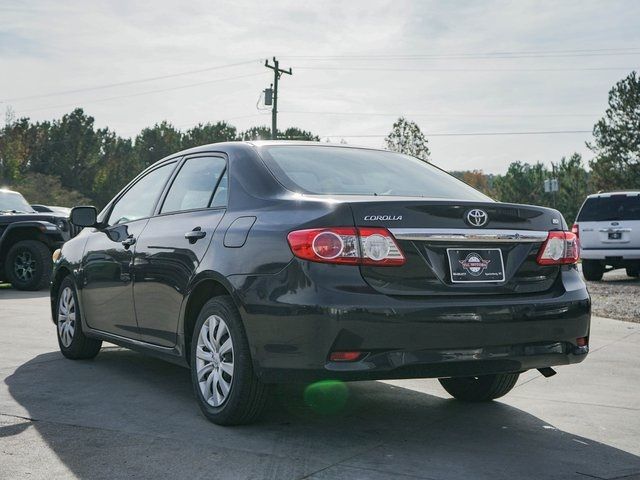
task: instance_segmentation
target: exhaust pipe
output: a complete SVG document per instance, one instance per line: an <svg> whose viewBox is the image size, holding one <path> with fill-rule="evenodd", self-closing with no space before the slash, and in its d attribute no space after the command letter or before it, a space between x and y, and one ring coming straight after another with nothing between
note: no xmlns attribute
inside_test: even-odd
<svg viewBox="0 0 640 480"><path fill-rule="evenodd" d="M549 367L545 367L543 368L539 368L538 371L546 378L552 377L553 376L557 374L557 373L553 368Z"/></svg>

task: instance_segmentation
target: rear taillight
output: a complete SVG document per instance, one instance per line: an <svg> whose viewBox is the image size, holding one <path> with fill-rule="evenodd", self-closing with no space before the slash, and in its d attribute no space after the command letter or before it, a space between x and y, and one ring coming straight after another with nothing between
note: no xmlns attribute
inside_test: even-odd
<svg viewBox="0 0 640 480"><path fill-rule="evenodd" d="M578 223L574 223L571 230L573 234L575 234L578 239L579 239L579 225Z"/></svg>
<svg viewBox="0 0 640 480"><path fill-rule="evenodd" d="M579 257L579 251L578 238L576 234L572 232L555 231L551 231L541 247L537 257L537 263L541 265L573 264L577 262Z"/></svg>
<svg viewBox="0 0 640 480"><path fill-rule="evenodd" d="M396 266L405 264L405 257L390 232L384 228L374 228L333 227L327 228L301 230L290 232L287 238L291 249L296 257L316 262L342 264L382 266Z"/></svg>

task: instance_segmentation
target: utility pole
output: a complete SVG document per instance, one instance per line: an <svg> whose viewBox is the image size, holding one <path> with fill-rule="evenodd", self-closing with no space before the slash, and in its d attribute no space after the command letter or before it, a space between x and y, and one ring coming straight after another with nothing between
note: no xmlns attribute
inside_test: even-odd
<svg viewBox="0 0 640 480"><path fill-rule="evenodd" d="M281 75L284 74L292 75L292 71L290 67L288 70L280 69L279 67L279 63L275 56L273 59L273 65L269 65L269 61L265 59L265 67L274 70L273 95L272 118L272 132L271 137L273 140L277 139L277 111L278 89L278 81Z"/></svg>

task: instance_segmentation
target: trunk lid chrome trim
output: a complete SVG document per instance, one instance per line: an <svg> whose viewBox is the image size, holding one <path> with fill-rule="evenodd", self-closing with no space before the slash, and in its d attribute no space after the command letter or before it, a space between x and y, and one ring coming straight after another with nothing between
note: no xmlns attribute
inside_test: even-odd
<svg viewBox="0 0 640 480"><path fill-rule="evenodd" d="M476 230L466 229L408 228L390 228L389 230L397 240L403 240L441 242L478 242L501 243L535 243L544 242L548 236L548 231L523 230L489 229Z"/></svg>

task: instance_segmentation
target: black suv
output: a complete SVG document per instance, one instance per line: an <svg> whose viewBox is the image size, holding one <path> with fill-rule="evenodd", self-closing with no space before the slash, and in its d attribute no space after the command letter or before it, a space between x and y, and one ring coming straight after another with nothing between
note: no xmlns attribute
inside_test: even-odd
<svg viewBox="0 0 640 480"><path fill-rule="evenodd" d="M0 281L10 282L14 288L22 290L39 290L48 286L52 269L52 263L51 256L54 250L60 247L64 242L72 237L75 230L68 220L68 215L52 211L44 213L39 212L32 208L20 193L8 190L0 189Z"/></svg>
<svg viewBox="0 0 640 480"><path fill-rule="evenodd" d="M554 373L550 366L581 362L587 355L590 323L590 298L576 266L579 245L558 211L542 207L498 203L428 163L412 157L386 151L304 142L236 142L201 146L169 156L148 168L123 189L98 216L93 207L76 207L70 216L75 224L88 227L57 252L51 291L51 306L61 352L72 360L96 357L104 340L190 366L195 395L204 414L215 423L228 424L247 422L259 415L269 383L327 379L348 380L435 377L452 396L465 401L484 401L500 397L513 388L520 372L538 368L546 376Z"/></svg>

